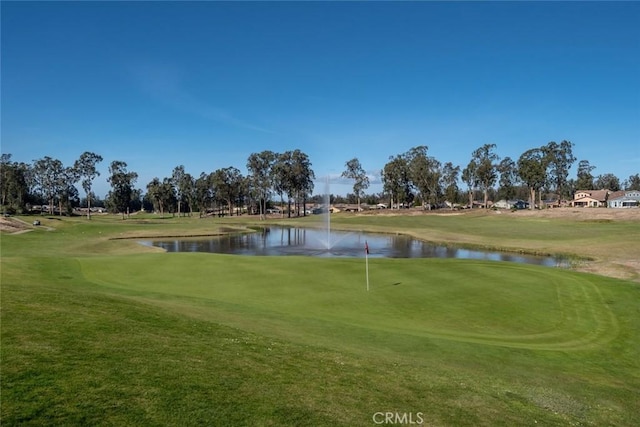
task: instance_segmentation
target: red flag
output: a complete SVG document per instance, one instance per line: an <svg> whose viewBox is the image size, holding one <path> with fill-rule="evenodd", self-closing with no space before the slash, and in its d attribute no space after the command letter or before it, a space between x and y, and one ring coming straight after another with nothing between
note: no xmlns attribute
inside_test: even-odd
<svg viewBox="0 0 640 427"><path fill-rule="evenodd" d="M365 240L365 252L368 256L369 253L369 249L368 244Z"/></svg>

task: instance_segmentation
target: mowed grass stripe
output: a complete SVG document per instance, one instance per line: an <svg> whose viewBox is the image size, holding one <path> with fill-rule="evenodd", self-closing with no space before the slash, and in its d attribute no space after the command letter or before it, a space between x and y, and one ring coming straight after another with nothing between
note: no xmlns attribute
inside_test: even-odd
<svg viewBox="0 0 640 427"><path fill-rule="evenodd" d="M236 257L201 254L148 254L124 258L81 259L84 276L91 282L146 298L199 298L215 304L217 308L258 319L284 317L316 331L318 322L340 327L366 328L425 337L460 340L495 345L542 349L577 349L612 339L617 334L611 313L585 277L553 269L504 263L446 260L375 260L370 267L371 292L365 290L363 260L337 260L279 257ZM180 279L188 274L189 280Z"/></svg>

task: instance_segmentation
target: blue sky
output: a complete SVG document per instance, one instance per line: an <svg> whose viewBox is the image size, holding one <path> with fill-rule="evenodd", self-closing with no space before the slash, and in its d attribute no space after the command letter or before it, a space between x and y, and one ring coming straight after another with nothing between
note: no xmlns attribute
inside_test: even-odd
<svg viewBox="0 0 640 427"><path fill-rule="evenodd" d="M137 187L144 189L151 178L170 176L173 168L181 163L192 176L233 165L246 174L246 161L251 152L301 150L308 154L319 181L342 173L346 161L357 156L373 182L367 193L380 191L379 172L390 157L423 144L436 159L465 167L473 150L487 143L496 143L499 156L517 158L526 150L553 141L572 140L576 157L590 161L595 174L614 173L622 180L640 171L640 2L77 2L1 2L2 105L1 120L2 153L12 153L14 161L30 162L48 155L71 165L83 151L93 151L105 157L93 187L101 197L108 191L107 166L113 160L124 160L139 176ZM346 195L352 185L333 183L331 192ZM323 193L324 185L318 181L315 192Z"/></svg>

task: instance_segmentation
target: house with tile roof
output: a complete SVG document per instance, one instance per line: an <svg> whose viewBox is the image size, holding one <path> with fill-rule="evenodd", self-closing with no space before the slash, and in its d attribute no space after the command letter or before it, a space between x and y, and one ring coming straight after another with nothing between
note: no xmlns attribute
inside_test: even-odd
<svg viewBox="0 0 640 427"><path fill-rule="evenodd" d="M607 203L608 197L611 191L607 190L579 190L574 194L574 198L571 202L571 207L607 207Z"/></svg>

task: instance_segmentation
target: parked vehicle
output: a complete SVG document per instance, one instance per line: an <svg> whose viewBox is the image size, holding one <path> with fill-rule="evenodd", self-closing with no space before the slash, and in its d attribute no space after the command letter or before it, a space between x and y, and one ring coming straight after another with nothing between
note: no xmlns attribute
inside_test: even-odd
<svg viewBox="0 0 640 427"><path fill-rule="evenodd" d="M513 208L519 210L528 209L529 207L529 203L521 200L519 200L513 204Z"/></svg>

